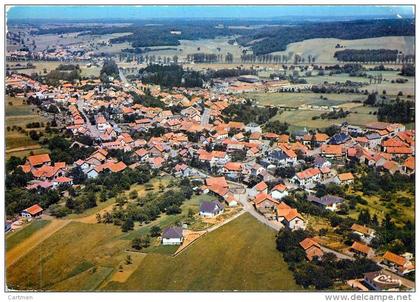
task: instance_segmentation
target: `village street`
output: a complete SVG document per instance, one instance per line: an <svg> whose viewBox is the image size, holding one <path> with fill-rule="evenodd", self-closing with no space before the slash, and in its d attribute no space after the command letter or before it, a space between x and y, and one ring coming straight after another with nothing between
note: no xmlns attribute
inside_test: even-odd
<svg viewBox="0 0 420 302"><path fill-rule="evenodd" d="M284 227L282 224L278 222L268 220L265 216L261 215L255 208L248 200L249 193L248 191L249 189L244 185L240 183L233 182L229 182L243 188L242 189L246 192L242 193L234 193L235 198L237 198L243 207L245 211L249 213L259 221L264 224L273 229L277 232Z"/></svg>
<svg viewBox="0 0 420 302"><path fill-rule="evenodd" d="M210 111L208 108L205 108L201 117L201 126L205 126L209 125Z"/></svg>
<svg viewBox="0 0 420 302"><path fill-rule="evenodd" d="M96 126L97 125L92 125L87 115L85 114L84 109L84 101L80 96L77 101L77 106L80 113L82 114L86 121L86 125L93 137L99 137L100 135L100 134Z"/></svg>

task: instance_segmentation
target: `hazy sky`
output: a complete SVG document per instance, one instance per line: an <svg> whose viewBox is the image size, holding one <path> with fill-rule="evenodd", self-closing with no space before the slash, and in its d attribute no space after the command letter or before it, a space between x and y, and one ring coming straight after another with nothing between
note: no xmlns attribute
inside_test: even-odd
<svg viewBox="0 0 420 302"><path fill-rule="evenodd" d="M414 16L413 10L413 6L276 6L177 6L17 6L10 8L7 14L8 20L17 19L81 19L85 20L92 19L141 19L164 18L241 18L269 18L295 15L305 17L318 17L341 16L345 17L356 16L379 15L384 16Z"/></svg>

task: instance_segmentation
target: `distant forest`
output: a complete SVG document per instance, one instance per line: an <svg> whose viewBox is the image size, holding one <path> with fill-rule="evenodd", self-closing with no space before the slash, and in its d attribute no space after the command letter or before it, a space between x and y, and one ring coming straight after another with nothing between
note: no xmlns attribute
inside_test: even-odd
<svg viewBox="0 0 420 302"><path fill-rule="evenodd" d="M308 23L290 27L286 26L278 27L266 27L256 31L253 35L242 36L237 39L238 43L245 46L249 45L256 55L266 54L276 51L282 51L286 50L287 45L294 42L299 42L307 39L322 38L329 38L346 39L350 40L388 36L415 36L415 24L413 19L384 19L382 20L363 20L344 22ZM263 39L255 43L251 42L258 39Z"/></svg>
<svg viewBox="0 0 420 302"><path fill-rule="evenodd" d="M382 19L378 20L366 20L331 22L311 22L287 24L276 24L279 26L268 26L257 28L251 30L247 27L233 28L222 22L224 26L219 26L217 21L188 21L182 22L173 20L164 22L158 26L147 26L143 22L127 26L100 26L70 26L55 28L42 28L32 31L33 34L61 34L78 32L82 35L91 34L95 35L132 32L132 34L112 39L110 43L117 43L130 42L133 47L172 46L180 45L180 40L187 40L210 39L222 36L237 36L234 40L244 47L250 47L256 56L278 51L284 51L288 44L314 38L360 39L387 36L415 36L415 30L414 19ZM242 24L248 22L242 21L236 21Z"/></svg>

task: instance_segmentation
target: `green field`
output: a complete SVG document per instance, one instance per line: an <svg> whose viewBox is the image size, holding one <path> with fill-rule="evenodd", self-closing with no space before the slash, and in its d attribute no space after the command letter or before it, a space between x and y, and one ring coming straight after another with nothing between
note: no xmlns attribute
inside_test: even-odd
<svg viewBox="0 0 420 302"><path fill-rule="evenodd" d="M7 269L7 282L9 287L15 289L26 289L51 290L54 286L67 279L81 275L77 283L79 285L90 281L91 274L80 275L88 269L103 267L116 267L123 258L122 252L127 245L127 241L118 239L121 234L120 228L112 225L94 224L89 225L78 222L72 222L52 235ZM64 282L65 290L76 290L80 288L71 288L72 282L66 283ZM96 279L95 283L101 281Z"/></svg>
<svg viewBox="0 0 420 302"><path fill-rule="evenodd" d="M332 83L339 82L343 83L349 80L349 81L366 83L369 85L361 87L361 91L366 89L370 92L377 91L382 94L384 90L388 93L386 95L395 96L401 91L405 95L415 95L415 77L405 77L398 74L398 71L366 71L367 75L375 76L382 75L383 79L383 82L379 84L374 84L374 80L370 85L369 82L369 78L365 77L351 77L347 74L336 74L329 76L327 70L326 73L327 75L322 76L318 76L314 70L313 74L315 75L308 77L303 77L308 83L313 84L321 84L325 82ZM399 78L403 78L409 80L405 83L391 83L392 80L396 81L395 80ZM324 96L329 96L329 94Z"/></svg>
<svg viewBox="0 0 420 302"><path fill-rule="evenodd" d="M275 52L271 54L284 55L288 55L289 52L298 53L306 59L308 55L313 55L316 59L315 63L321 64L324 63L337 63L337 61L334 57L334 53L338 50L334 47L338 44L342 45L349 49L397 49L407 54L414 54L414 37L396 36L390 36L386 37L382 37L350 40L344 40L332 38L325 38L309 39L301 42L291 43L288 45L285 51Z"/></svg>
<svg viewBox="0 0 420 302"><path fill-rule="evenodd" d="M12 126L20 127L26 130L26 124L33 122L47 122L44 118L37 114L35 107L25 104L23 104L23 100L19 98L6 96L5 102L6 100L5 113L6 116L5 121L5 136L6 150L11 149L24 147L31 146L39 146L38 142L33 140L25 133L20 132L16 130L12 130ZM8 153L8 156L17 156L16 154ZM8 132L8 127L10 127Z"/></svg>
<svg viewBox="0 0 420 302"><path fill-rule="evenodd" d="M35 220L28 225L23 228L19 230L14 231L6 235L6 252L14 247L20 242L31 236L33 233L41 229L50 223L50 221L46 220Z"/></svg>
<svg viewBox="0 0 420 302"><path fill-rule="evenodd" d="M305 127L308 129L324 128L329 126L333 124L339 124L346 121L353 125L364 126L368 123L377 121L376 116L377 115L369 114L369 112L373 112L377 110L377 109L369 107L359 106L360 107L355 107L350 110L351 112L346 118L338 119L333 119L329 120L327 119L321 120L323 119L312 120L312 117L316 116L320 116L324 111L306 110L295 110L285 111L276 115L272 120L278 120L282 122L286 122L290 124L290 129L301 129Z"/></svg>
<svg viewBox="0 0 420 302"><path fill-rule="evenodd" d="M86 224L73 221L52 235L7 269L7 283L10 288L24 290L84 291L105 290L117 291L122 290L144 291L151 290L293 290L298 288L281 255L275 248L275 233L248 215L242 216L200 239L193 245L176 257L170 256L176 248L158 247L146 249L147 254L125 282L110 281L112 275L118 271L127 254L126 249L130 242L124 239L119 227L111 225L97 224ZM123 270L128 269L124 264Z"/></svg>
<svg viewBox="0 0 420 302"><path fill-rule="evenodd" d="M292 107L297 107L305 104L309 105L326 106L337 106L341 104L348 103L354 101L362 101L366 99L366 96L354 94L321 94L309 92L295 93L264 93L245 93L241 95L246 98L250 98L256 100L258 104L263 105L283 106ZM321 99L321 95L322 96L328 99Z"/></svg>
<svg viewBox="0 0 420 302"><path fill-rule="evenodd" d="M108 290L185 290L200 291L241 290L295 290L299 288L295 283L292 275L282 257L275 247L275 233L255 220L252 216L244 215L202 238L183 253L175 257L170 257L160 254L148 254L138 268L125 283L111 282L104 288Z"/></svg>

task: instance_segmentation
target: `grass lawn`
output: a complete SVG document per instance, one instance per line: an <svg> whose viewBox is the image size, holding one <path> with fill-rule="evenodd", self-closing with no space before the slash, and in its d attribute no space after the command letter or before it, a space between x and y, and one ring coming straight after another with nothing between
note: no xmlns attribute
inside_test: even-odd
<svg viewBox="0 0 420 302"><path fill-rule="evenodd" d="M213 232L208 234L201 238L184 252L176 257L171 257L160 254L148 254L138 268L124 283L111 282L103 289L120 291L129 290L189 290L193 291L242 290L295 290L299 288L296 284L281 255L275 248L275 232L258 222L252 216L245 214Z"/></svg>
<svg viewBox="0 0 420 302"><path fill-rule="evenodd" d="M19 230L17 230L6 235L6 252L14 247L20 242L31 236L33 233L39 230L49 224L52 221L44 220L37 220L33 221L28 225Z"/></svg>
<svg viewBox="0 0 420 302"><path fill-rule="evenodd" d="M283 55L288 55L288 52L299 53L306 58L308 54L316 57L316 64L330 63L337 63L337 60L333 56L337 50L335 47L337 43L343 45L347 48L352 49L397 49L402 51L405 53L414 53L414 37L394 36L389 36L387 37L381 37L350 40L346 40L331 38L321 38L309 39L302 41L288 44L286 50L272 53L272 54Z"/></svg>
<svg viewBox="0 0 420 302"><path fill-rule="evenodd" d="M384 89L388 95L395 96L397 95L399 91L402 91L404 95L414 95L414 89L415 81L414 77L407 77L399 75L397 71L366 71L367 75L376 76L380 74L382 75L383 79L382 83L378 84L374 84L373 80L371 84L367 77L351 77L347 74L335 74L331 76L327 75L321 76L317 76L305 77L308 83L315 84L320 84L326 82L332 83L339 82L345 82L348 80L352 81L357 82L367 83L367 86L362 87L362 89L366 89L369 91L377 91L380 93L382 93ZM405 83L396 83L395 80L398 78L403 78L409 80ZM391 83L393 79L395 83ZM328 71L325 73L328 74Z"/></svg>
<svg viewBox="0 0 420 302"><path fill-rule="evenodd" d="M167 255L171 255L175 253L178 250L179 246L177 245L159 245L157 246L150 246L140 251L143 253L150 253Z"/></svg>
<svg viewBox="0 0 420 302"><path fill-rule="evenodd" d="M58 291L93 291L97 289L112 273L114 269L111 267L92 267L78 274L73 277L66 279L58 283L51 288L51 290Z"/></svg>

